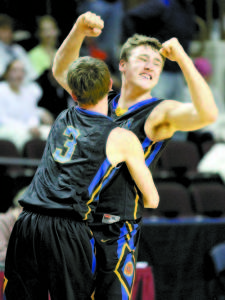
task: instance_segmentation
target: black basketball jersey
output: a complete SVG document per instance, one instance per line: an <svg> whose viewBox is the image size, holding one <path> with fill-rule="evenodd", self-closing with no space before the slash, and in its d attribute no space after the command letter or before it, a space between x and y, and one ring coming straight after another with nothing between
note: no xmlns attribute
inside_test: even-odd
<svg viewBox="0 0 225 300"><path fill-rule="evenodd" d="M82 109L74 106L62 112L53 125L48 138L41 162L29 187L20 202L23 207L32 211L56 215L73 217L77 220L92 220L92 210L94 210L98 201L100 191L105 187L119 168L113 168L106 156L106 142L109 134L117 125L108 117L98 113Z"/></svg>
<svg viewBox="0 0 225 300"><path fill-rule="evenodd" d="M100 201L95 215L96 222L98 222L103 214L110 214L120 216L120 220L134 220L139 218L142 216L143 208L143 201L141 195L132 178L128 170L126 165L123 165L118 174L114 178L109 187L101 193ZM119 97L115 92L110 92L109 97L109 115L118 126L128 129L135 133L141 142L145 156L146 165L152 170L153 166L161 154L168 140L157 142L152 141L145 135L144 126L145 122L151 112L163 99L151 98L145 100L137 103L132 106L125 112L121 111L118 107L117 109Z"/></svg>

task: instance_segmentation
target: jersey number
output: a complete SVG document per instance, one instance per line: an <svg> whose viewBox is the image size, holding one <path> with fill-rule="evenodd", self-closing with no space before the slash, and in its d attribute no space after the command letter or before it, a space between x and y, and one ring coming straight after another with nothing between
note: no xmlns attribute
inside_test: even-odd
<svg viewBox="0 0 225 300"><path fill-rule="evenodd" d="M56 148L56 149L53 155L53 158L57 161L61 163L65 163L71 160L71 158L75 150L77 142L76 141L77 138L80 134L78 130L71 126L68 126L64 132L63 135L64 135L68 137L65 143L64 144L64 148L66 149Z"/></svg>

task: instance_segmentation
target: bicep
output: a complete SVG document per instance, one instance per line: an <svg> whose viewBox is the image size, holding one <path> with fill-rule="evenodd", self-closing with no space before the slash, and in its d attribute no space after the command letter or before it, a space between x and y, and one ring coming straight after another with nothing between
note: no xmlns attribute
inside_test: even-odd
<svg viewBox="0 0 225 300"><path fill-rule="evenodd" d="M155 140L160 140L164 139L169 138L177 131L189 131L196 130L203 127L203 126L207 125L200 117L192 103L182 103L177 101L171 100L166 100L160 103L152 112L149 116L145 124L145 130L146 134L150 139Z"/></svg>
<svg viewBox="0 0 225 300"><path fill-rule="evenodd" d="M183 131L191 131L199 129L207 125L209 123L204 120L202 120L200 116L197 112L193 104L191 103L182 103L173 110L169 110L167 117L169 121L173 125L176 130Z"/></svg>

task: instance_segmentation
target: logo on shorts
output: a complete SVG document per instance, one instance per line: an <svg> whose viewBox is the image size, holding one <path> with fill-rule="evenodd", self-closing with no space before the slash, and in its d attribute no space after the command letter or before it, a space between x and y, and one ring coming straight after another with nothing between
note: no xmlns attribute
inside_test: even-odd
<svg viewBox="0 0 225 300"><path fill-rule="evenodd" d="M104 214L102 219L102 223L111 224L119 221L120 220L120 216L113 215L109 214Z"/></svg>
<svg viewBox="0 0 225 300"><path fill-rule="evenodd" d="M132 262L127 262L124 268L124 274L127 276L132 276L134 271L134 267Z"/></svg>

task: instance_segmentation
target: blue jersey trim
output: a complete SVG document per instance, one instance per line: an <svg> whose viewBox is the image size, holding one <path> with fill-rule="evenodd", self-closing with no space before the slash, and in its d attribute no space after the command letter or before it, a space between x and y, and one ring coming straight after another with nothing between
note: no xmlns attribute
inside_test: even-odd
<svg viewBox="0 0 225 300"><path fill-rule="evenodd" d="M109 181L110 183L110 181L118 169L119 168L114 168L109 175L104 181L102 184L101 190L106 186ZM98 201L99 199L100 194L99 192L95 198L95 201Z"/></svg>
<svg viewBox="0 0 225 300"><path fill-rule="evenodd" d="M120 94L119 94L113 98L112 102L112 106L114 110L116 109L118 105L118 101L120 96Z"/></svg>
<svg viewBox="0 0 225 300"><path fill-rule="evenodd" d="M151 141L147 136L142 144L142 147L144 151L147 147L149 147L152 141Z"/></svg>
<svg viewBox="0 0 225 300"><path fill-rule="evenodd" d="M75 109L84 114L92 116L100 116L110 119L108 120L112 120L113 119L108 116L98 112L92 111L78 107L75 107Z"/></svg>
<svg viewBox="0 0 225 300"><path fill-rule="evenodd" d="M155 147L153 151L150 155L145 161L146 165L149 167L152 162L160 150L163 144L163 141L159 142L155 145Z"/></svg>
<svg viewBox="0 0 225 300"><path fill-rule="evenodd" d="M130 107L129 107L128 111L130 112L135 110L147 104L149 104L159 100L158 98L151 98L146 100L145 100L137 103L133 105Z"/></svg>
<svg viewBox="0 0 225 300"><path fill-rule="evenodd" d="M90 241L92 249L92 274L94 274L96 270L96 263L95 248L95 241L93 237Z"/></svg>
<svg viewBox="0 0 225 300"><path fill-rule="evenodd" d="M89 186L88 191L89 191L89 195L91 195L96 187L103 178L107 172L107 171L111 165L111 164L107 158L105 160L100 167L94 178Z"/></svg>
<svg viewBox="0 0 225 300"><path fill-rule="evenodd" d="M133 105L129 107L127 112L131 112L143 106L154 102L160 100L157 98L151 98L144 100L134 104L135 105ZM113 100L112 107L113 105L113 110L117 110L116 109L118 105L118 102L120 94L116 96Z"/></svg>
<svg viewBox="0 0 225 300"><path fill-rule="evenodd" d="M169 6L170 5L170 1L168 0L162 0L163 4L166 4L164 5Z"/></svg>

